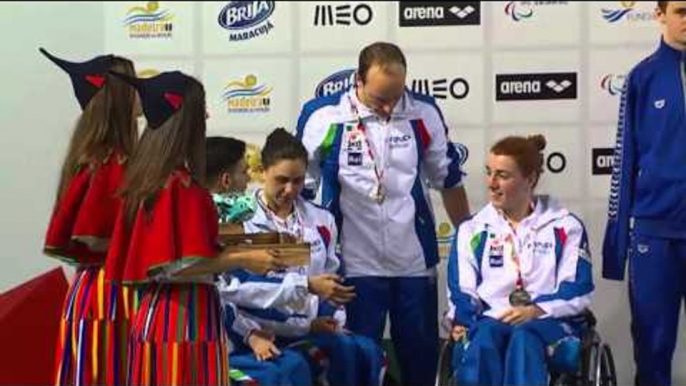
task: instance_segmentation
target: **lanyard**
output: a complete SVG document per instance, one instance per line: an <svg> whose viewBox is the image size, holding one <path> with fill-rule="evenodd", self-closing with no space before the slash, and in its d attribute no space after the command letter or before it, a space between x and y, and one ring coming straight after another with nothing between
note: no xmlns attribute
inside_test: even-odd
<svg viewBox="0 0 686 386"><path fill-rule="evenodd" d="M515 267L516 267L517 272L516 289L520 290L524 290L524 282L522 277L521 270L520 260L518 256L515 244L511 234L507 234L509 235L505 238L505 241L512 251L510 255Z"/></svg>
<svg viewBox="0 0 686 386"><path fill-rule="evenodd" d="M384 151L378 162L373 150L374 149L369 139L366 127L363 122L358 109L353 99L349 95L349 100L352 112L357 122L357 130L361 133L364 138L368 155L374 164L374 171L377 182L377 186L381 186L385 172L385 168L383 164L384 163L382 157L385 157L389 151L388 146L388 141L384 139ZM384 134L388 135L388 132Z"/></svg>
<svg viewBox="0 0 686 386"><path fill-rule="evenodd" d="M263 191L260 191L257 196L258 198L258 203L265 213L269 221L276 227L276 231L280 233L287 233L293 236L298 240L302 240L304 233L304 224L296 203L295 201L293 204L293 213L285 219L279 218L267 205L263 197ZM289 222L290 217L294 217L294 221Z"/></svg>

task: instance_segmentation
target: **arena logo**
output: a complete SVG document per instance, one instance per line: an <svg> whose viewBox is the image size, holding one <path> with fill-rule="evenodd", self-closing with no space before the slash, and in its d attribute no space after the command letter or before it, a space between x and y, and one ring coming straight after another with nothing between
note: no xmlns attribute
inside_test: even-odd
<svg viewBox="0 0 686 386"><path fill-rule="evenodd" d="M273 89L263 84L258 84L257 76L251 74L246 76L243 80L230 81L223 91L222 98L227 105L227 111L230 113L265 113L271 111L271 99L270 95Z"/></svg>
<svg viewBox="0 0 686 386"><path fill-rule="evenodd" d="M577 99L577 72L565 72L563 73L542 73L520 74L497 74L495 83L496 89L496 101L552 100Z"/></svg>
<svg viewBox="0 0 686 386"><path fill-rule="evenodd" d="M611 96L615 96L621 94L626 79L626 75L620 74L607 74L602 77L600 84L600 87Z"/></svg>
<svg viewBox="0 0 686 386"><path fill-rule="evenodd" d="M399 26L404 27L447 26L481 25L481 7L480 2L461 2L401 1L399 4Z"/></svg>
<svg viewBox="0 0 686 386"><path fill-rule="evenodd" d="M639 22L650 22L656 19L655 11L643 11L636 9L636 2L623 2L619 2L619 8L601 8L602 17L609 23L617 23L623 20L634 23Z"/></svg>
<svg viewBox="0 0 686 386"><path fill-rule="evenodd" d="M320 82L316 88L315 93L315 97L329 96L348 89L355 83L355 79L356 69L345 69L330 75Z"/></svg>
<svg viewBox="0 0 686 386"><path fill-rule="evenodd" d="M533 2L529 1L511 1L506 4L504 10L505 14L513 21L518 22L530 19L535 15L535 11L538 7L545 6L565 6L570 3L566 1L537 1Z"/></svg>
<svg viewBox="0 0 686 386"><path fill-rule="evenodd" d="M611 175L612 173L614 162L614 148L592 148L592 175Z"/></svg>
<svg viewBox="0 0 686 386"><path fill-rule="evenodd" d="M275 1L232 1L227 4L218 15L218 22L220 26L230 31L229 36L229 41L243 41L266 35L275 27L269 20L275 9Z"/></svg>
<svg viewBox="0 0 686 386"><path fill-rule="evenodd" d="M470 89L469 83L466 79L457 77L459 78L449 79L444 78L431 80L426 78L414 79L411 82L411 88L412 92L431 96L437 99L446 99L449 97L458 100L466 98L468 96Z"/></svg>
<svg viewBox="0 0 686 386"><path fill-rule="evenodd" d="M175 16L167 10L161 9L158 2L151 1L144 6L138 6L130 7L127 12L124 21L124 26L128 29L130 39L167 39L172 37L173 27L172 21Z"/></svg>
<svg viewBox="0 0 686 386"><path fill-rule="evenodd" d="M315 5L314 26L350 26L353 22L359 26L367 26L373 19L373 10L369 4L361 3L354 6L349 4L333 5Z"/></svg>

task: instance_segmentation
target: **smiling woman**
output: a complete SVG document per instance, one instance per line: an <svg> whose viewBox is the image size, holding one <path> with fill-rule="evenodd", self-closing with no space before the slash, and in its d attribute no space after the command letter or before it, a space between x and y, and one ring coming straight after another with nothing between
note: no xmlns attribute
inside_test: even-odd
<svg viewBox="0 0 686 386"><path fill-rule="evenodd" d="M449 258L448 269L448 287L450 295L450 308L447 315L452 328L451 337L462 344L455 344L455 354L464 357L453 369L460 384L469 385L479 384L538 385L547 384L548 366L553 357L568 359L557 365L574 370L578 361L580 328L566 319L579 314L589 305L594 287L587 236L582 222L550 197L533 195L543 170L543 150L546 144L544 136L535 135L527 138L514 136L504 138L491 147L486 166L486 179L490 203L458 228L457 239Z"/></svg>

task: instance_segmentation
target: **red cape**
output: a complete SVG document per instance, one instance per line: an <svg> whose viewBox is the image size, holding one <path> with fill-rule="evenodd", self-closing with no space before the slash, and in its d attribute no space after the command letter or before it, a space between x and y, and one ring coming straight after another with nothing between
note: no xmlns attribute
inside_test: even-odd
<svg viewBox="0 0 686 386"><path fill-rule="evenodd" d="M118 216L107 259L106 278L114 281L130 283L146 282L154 275L170 265L190 263L196 259L205 258L216 258L219 252L218 239L218 218L212 199L208 192L194 181L186 170L177 170L170 175L165 186L158 193L158 197L151 209L140 208L129 233L127 230L124 211Z"/></svg>
<svg viewBox="0 0 686 386"><path fill-rule="evenodd" d="M102 165L95 168L83 165L78 173L72 178L67 189L55 206L46 234L44 249L45 253L74 264L92 265L103 263L121 201L116 195L124 176L125 169L124 158L115 152L105 160Z"/></svg>

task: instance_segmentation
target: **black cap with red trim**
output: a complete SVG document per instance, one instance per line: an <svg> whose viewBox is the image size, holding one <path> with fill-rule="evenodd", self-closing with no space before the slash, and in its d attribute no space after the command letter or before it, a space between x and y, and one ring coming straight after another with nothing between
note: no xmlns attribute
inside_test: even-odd
<svg viewBox="0 0 686 386"><path fill-rule="evenodd" d="M158 128L181 108L183 103L185 94L188 88L194 79L186 75L179 71L163 72L156 76L148 78L137 78L112 71L110 71L111 74L120 78L133 86L138 90L144 114L148 122L148 126L152 129Z"/></svg>
<svg viewBox="0 0 686 386"><path fill-rule="evenodd" d="M70 76L76 97L83 111L90 101L103 87L107 80L106 75L113 63L114 57L113 55L98 56L88 61L78 63L65 60L57 57L51 54L41 47L39 51L59 67L65 71Z"/></svg>

